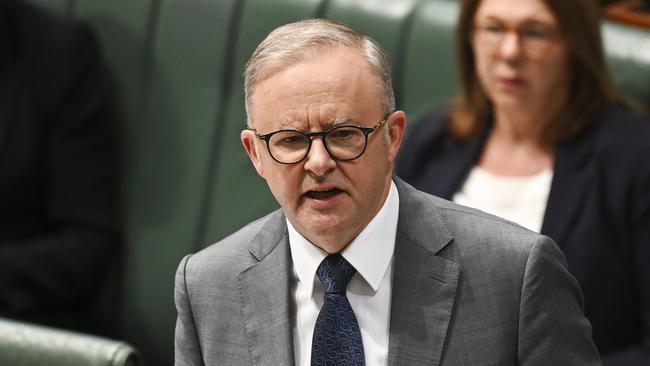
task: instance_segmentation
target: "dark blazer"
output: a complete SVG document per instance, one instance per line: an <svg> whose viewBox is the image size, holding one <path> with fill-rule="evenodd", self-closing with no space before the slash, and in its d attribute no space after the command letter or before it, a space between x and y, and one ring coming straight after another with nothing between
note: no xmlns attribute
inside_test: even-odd
<svg viewBox="0 0 650 366"><path fill-rule="evenodd" d="M556 145L554 174L541 232L555 240L566 256L570 270L580 284L585 297L585 312L593 327L593 336L606 365L650 365L650 123L631 111L622 107L610 107L581 137ZM450 136L442 125L442 113L435 113L416 124L403 145L397 168L397 174L417 188L449 200L458 191L480 155L488 130L468 140L461 141Z"/></svg>
<svg viewBox="0 0 650 366"><path fill-rule="evenodd" d="M99 290L118 244L116 187L115 126L106 77L97 44L88 27L60 19L21 1L1 0L0 5L0 315L20 319L76 328L88 304Z"/></svg>
<svg viewBox="0 0 650 366"><path fill-rule="evenodd" d="M399 213L395 241L388 353L388 366L520 365L525 366L569 365L601 365L598 353L590 336L590 326L583 314L581 294L577 283L567 270L565 260L556 244L547 237L531 232L504 220L473 209L469 209L416 190L399 179L395 179L399 197ZM279 209L200 252L183 258L176 275L175 297L178 314L175 345L175 366L245 365L294 365L291 277L292 262L285 216Z"/></svg>

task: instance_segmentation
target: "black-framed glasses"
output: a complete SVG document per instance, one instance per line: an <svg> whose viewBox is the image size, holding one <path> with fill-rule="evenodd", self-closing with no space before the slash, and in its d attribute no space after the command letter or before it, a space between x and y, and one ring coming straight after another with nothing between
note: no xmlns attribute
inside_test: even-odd
<svg viewBox="0 0 650 366"><path fill-rule="evenodd" d="M365 152L368 141L368 135L375 131L386 123L387 118L385 118L372 127L352 125L346 125L336 126L325 131L317 132L306 132L288 129L279 130L265 134L256 134L257 137L265 141L267 145L268 151L272 158L279 163L286 164L292 164L300 162L308 155L312 145L312 141L314 137L322 137L324 146L327 151L333 159L341 161L350 161L358 158Z"/></svg>

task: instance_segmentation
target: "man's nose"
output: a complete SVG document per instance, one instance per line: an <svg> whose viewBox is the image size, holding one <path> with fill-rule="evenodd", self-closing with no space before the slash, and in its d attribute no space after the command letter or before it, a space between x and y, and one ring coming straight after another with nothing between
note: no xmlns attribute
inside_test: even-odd
<svg viewBox="0 0 650 366"><path fill-rule="evenodd" d="M318 176L322 176L336 167L336 161L331 156L325 147L322 138L313 138L311 148L306 158L304 166L305 170L312 172Z"/></svg>

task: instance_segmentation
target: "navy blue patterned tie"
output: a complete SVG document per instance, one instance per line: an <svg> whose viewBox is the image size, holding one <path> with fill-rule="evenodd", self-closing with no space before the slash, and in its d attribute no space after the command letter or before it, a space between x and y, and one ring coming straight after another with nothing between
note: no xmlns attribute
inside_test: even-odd
<svg viewBox="0 0 650 366"><path fill-rule="evenodd" d="M325 258L318 268L317 273L324 290L324 302L317 319L314 331L312 343L311 366L345 366L350 365L363 366L365 362L362 340L359 325L346 295L346 289L349 282L356 272L353 266L348 263L340 254L334 254Z"/></svg>

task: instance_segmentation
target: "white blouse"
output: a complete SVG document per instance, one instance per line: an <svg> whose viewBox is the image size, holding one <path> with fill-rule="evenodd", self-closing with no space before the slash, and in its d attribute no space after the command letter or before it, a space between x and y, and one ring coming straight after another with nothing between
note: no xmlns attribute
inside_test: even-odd
<svg viewBox="0 0 650 366"><path fill-rule="evenodd" d="M533 231L540 232L550 190L553 172L550 168L532 176L504 176L492 174L476 165L471 171L462 187L453 197L453 201L459 204L475 208L517 223Z"/></svg>

